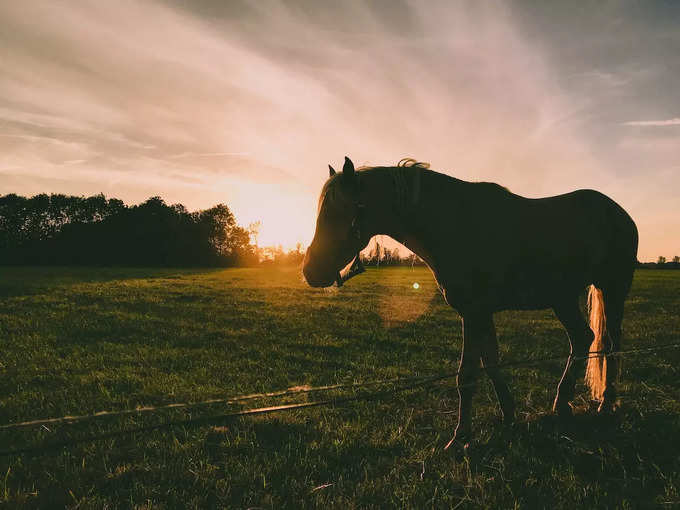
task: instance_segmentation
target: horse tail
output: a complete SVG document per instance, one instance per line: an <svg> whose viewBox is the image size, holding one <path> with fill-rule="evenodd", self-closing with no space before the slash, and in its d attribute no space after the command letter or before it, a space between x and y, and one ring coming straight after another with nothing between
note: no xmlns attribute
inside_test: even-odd
<svg viewBox="0 0 680 510"><path fill-rule="evenodd" d="M606 359L604 355L604 337L606 333L606 321L604 297L602 290L593 285L590 285L587 302L588 306L590 327L594 335L589 351L585 377L586 382L590 389L593 400L602 400L606 381Z"/></svg>

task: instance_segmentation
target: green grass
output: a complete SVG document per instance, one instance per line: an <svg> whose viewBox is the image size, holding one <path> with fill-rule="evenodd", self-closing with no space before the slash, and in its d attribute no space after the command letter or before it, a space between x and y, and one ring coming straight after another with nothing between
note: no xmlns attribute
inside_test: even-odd
<svg viewBox="0 0 680 510"><path fill-rule="evenodd" d="M680 349L625 358L620 386L621 408L613 418L596 417L580 384L576 418L570 423L559 423L549 412L563 363L506 369L518 406L518 425L501 428L492 389L484 376L475 399L474 429L477 444L468 458L442 451L455 426L457 397L453 381L387 398L137 434L26 455L0 458L0 505L9 508L303 508L413 507L418 508L606 508L671 507L680 505L680 353ZM372 269L337 291L314 290L304 286L298 271L249 269L223 270L0 268L0 423L214 398L294 387L455 372L461 340L459 317L444 304L427 269ZM626 310L624 349L680 341L680 271L638 271ZM568 354L567 337L550 311L498 313L496 319L502 362ZM235 411L244 407L217 405L200 408L0 432L0 449L26 447L120 429ZM316 399L314 394L248 403L257 406Z"/></svg>

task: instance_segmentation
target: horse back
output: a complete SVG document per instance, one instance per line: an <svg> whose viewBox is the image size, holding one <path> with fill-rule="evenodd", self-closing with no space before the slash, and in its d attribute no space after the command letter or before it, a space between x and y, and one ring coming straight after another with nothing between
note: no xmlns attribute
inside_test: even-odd
<svg viewBox="0 0 680 510"><path fill-rule="evenodd" d="M552 306L557 293L574 292L600 280L616 278L615 272L632 271L637 256L637 230L630 216L617 204L604 194L591 190L580 190L561 195L538 199L530 199L513 194L501 187L484 186L467 206L469 219L457 230L449 266L443 273L448 275L449 287L461 300L489 302L495 309L522 308L544 308Z"/></svg>

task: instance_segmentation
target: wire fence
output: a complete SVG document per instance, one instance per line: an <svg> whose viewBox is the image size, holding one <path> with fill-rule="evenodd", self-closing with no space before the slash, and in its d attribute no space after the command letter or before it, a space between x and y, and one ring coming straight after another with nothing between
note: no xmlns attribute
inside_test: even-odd
<svg viewBox="0 0 680 510"><path fill-rule="evenodd" d="M0 432L22 429L38 426L47 428L47 425L64 424L68 425L108 418L123 417L132 415L153 414L168 410L189 409L219 404L232 405L255 400L277 398L312 393L322 393L340 390L358 390L378 386L394 385L389 389L356 395L349 395L306 402L253 408L227 413L169 421L163 423L130 428L58 441L46 442L36 446L21 448L0 450L0 457L39 453L83 443L104 440L139 433L143 433L176 427L197 427L209 424L223 422L249 416L263 415L332 405L356 401L374 400L395 395L408 390L424 389L442 381L455 378L459 372L455 371L438 375L409 377L311 387L301 386L273 392L249 394L219 399L211 399L197 402L175 403L158 406L150 406L114 411L104 411L91 414L39 419L0 425ZM680 348L680 342L641 348L622 350L616 352L590 351L584 356L572 356L566 359L562 356L542 357L497 364L483 368L509 368L544 364L550 362L584 361L591 358L607 356L622 356L634 354L653 353L671 349Z"/></svg>

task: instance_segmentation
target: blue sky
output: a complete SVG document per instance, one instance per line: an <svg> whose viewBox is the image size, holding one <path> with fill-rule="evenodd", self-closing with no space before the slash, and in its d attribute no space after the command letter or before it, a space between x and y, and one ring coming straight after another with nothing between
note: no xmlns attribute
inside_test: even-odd
<svg viewBox="0 0 680 510"><path fill-rule="evenodd" d="M0 193L62 192L76 194L103 193L136 203L155 194L195 209L225 201L243 225L261 219L260 244L308 242L313 232L316 199L329 162L338 166L347 154L358 164L391 164L406 156L430 162L433 169L467 180L496 181L525 196L538 197L591 187L609 194L631 213L640 230L640 259L680 255L680 4L676 2L445 2L441 1L319 2L93 1L63 2L27 0L0 4Z"/></svg>

